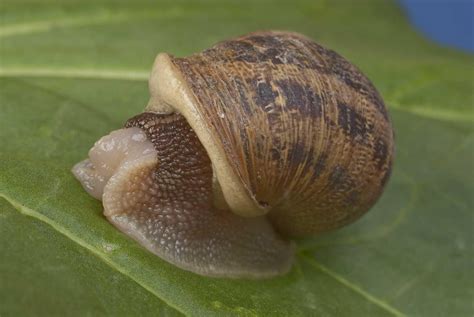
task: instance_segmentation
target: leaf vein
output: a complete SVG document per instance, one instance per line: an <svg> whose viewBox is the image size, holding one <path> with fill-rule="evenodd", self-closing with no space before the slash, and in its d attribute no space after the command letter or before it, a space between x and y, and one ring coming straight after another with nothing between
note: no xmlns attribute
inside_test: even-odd
<svg viewBox="0 0 474 317"><path fill-rule="evenodd" d="M15 200L0 192L0 197L6 200L10 204L19 212L24 215L34 218L50 226L55 230L92 253L108 265L130 279L134 281L140 286L167 305L185 316L185 312L175 305L167 301L151 288L137 279L136 279L115 263L108 258L105 254L83 240L82 239L51 219L40 213L23 205Z"/></svg>
<svg viewBox="0 0 474 317"><path fill-rule="evenodd" d="M392 314L399 317L406 316L406 315L390 305L384 301L378 298L361 288L361 287L346 279L342 276L324 266L308 255L302 253L302 256L307 262L320 271L333 278L340 283L351 290L360 295L367 300L372 303Z"/></svg>
<svg viewBox="0 0 474 317"><path fill-rule="evenodd" d="M135 19L141 19L163 17L173 18L182 14L183 12L178 9L180 8L170 8L169 10L153 11L154 10L120 11L114 11L108 10L93 14L89 12L87 14L70 17L66 19L48 19L32 22L20 23L3 26L0 30L0 38L9 37L19 35L47 32L60 28L75 27L79 27L91 25L97 25L122 22Z"/></svg>
<svg viewBox="0 0 474 317"><path fill-rule="evenodd" d="M0 77L45 77L75 79L92 79L115 80L138 81L147 81L150 73L146 71L128 70L90 69L84 68L45 68L41 67L35 68L7 67L0 67ZM430 109L414 106L408 108L400 106L397 102L389 99L387 103L389 104L389 109L394 109L423 117L442 121L465 122L474 122L474 116L467 115L459 111L453 111L438 109Z"/></svg>

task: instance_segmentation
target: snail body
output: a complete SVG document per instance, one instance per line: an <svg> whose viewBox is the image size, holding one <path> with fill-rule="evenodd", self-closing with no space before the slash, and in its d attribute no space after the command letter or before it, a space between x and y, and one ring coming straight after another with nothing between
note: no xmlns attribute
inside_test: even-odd
<svg viewBox="0 0 474 317"><path fill-rule="evenodd" d="M355 221L371 207L381 195L391 171L394 145L391 123L382 99L370 81L354 66L337 54L296 33L268 31L254 33L219 43L201 53L179 59L163 53L156 58L149 81L150 100L144 112L128 120L125 127L99 140L89 153L89 159L76 165L72 171L93 196L103 200L105 216L116 226L154 253L177 266L203 275L231 277L269 277L287 272L291 266L294 248L290 238L310 235L334 229Z"/></svg>

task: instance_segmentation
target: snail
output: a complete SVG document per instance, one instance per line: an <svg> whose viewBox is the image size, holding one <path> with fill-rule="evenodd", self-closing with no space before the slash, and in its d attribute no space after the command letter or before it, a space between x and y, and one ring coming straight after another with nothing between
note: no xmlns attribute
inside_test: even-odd
<svg viewBox="0 0 474 317"><path fill-rule="evenodd" d="M393 130L387 110L381 97L370 81L354 66L336 53L297 33L274 31L262 31L221 42L200 53L179 59L163 52L156 57L149 80L150 100L143 112L125 122L124 128L114 131L97 141L89 153L89 158L73 166L73 173L91 195L102 201L106 218L120 230L163 259L183 269L207 276L238 278L266 278L289 272L295 255L294 238L317 234L343 226L357 220L378 200L390 175L394 150Z"/></svg>

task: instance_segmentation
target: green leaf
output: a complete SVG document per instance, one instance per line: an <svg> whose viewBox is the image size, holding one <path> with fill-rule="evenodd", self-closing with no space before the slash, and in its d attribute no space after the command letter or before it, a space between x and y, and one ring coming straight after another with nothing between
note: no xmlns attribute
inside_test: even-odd
<svg viewBox="0 0 474 317"><path fill-rule="evenodd" d="M474 280L473 223L473 136L473 57L430 44L412 30L394 3L385 1L230 1L206 0L198 4L190 1L132 2L87 1L45 2L3 0L0 12L0 196L0 315L165 315L169 314L265 316L269 315L378 316L388 315L463 316L473 315ZM396 132L397 155L394 172L384 195L374 209L358 222L336 232L298 242L298 260L289 275L263 281L212 279L182 271L154 256L118 231L104 219L100 202L89 197L70 173L71 166L84 157L94 141L142 110L148 98L146 79L156 52L164 51L181 56L204 49L217 41L249 31L268 28L298 31L339 52L360 67L380 90L390 109Z"/></svg>
<svg viewBox="0 0 474 317"><path fill-rule="evenodd" d="M180 315L175 310L129 278L97 258L96 256L80 245L72 243L70 239L42 221L21 215L4 198L0 202L0 231L3 239L0 248L3 260L0 264L0 276L1 280L0 295L2 299L0 310L1 316L26 316L33 315L37 316L106 315L133 315L140 311L147 315ZM114 245L104 245L106 249Z"/></svg>

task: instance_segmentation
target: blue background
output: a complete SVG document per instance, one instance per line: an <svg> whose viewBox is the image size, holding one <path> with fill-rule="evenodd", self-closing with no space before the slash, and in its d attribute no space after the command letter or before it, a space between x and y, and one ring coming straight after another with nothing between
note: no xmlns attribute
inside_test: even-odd
<svg viewBox="0 0 474 317"><path fill-rule="evenodd" d="M406 12L412 24L423 34L430 39L442 45L456 48L468 52L474 53L473 26L473 22L474 0L398 0L402 7Z"/></svg>

